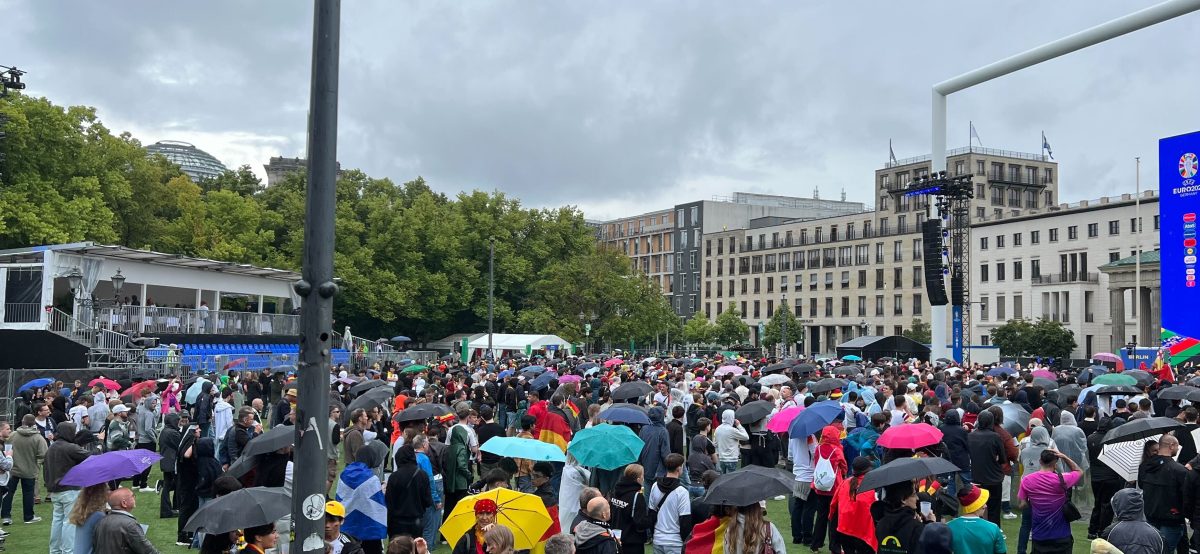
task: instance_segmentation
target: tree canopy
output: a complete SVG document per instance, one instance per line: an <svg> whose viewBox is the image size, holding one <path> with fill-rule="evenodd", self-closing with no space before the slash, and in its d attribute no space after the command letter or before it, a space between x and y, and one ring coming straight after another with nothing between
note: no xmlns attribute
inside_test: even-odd
<svg viewBox="0 0 1200 554"><path fill-rule="evenodd" d="M578 208L567 206L550 209L528 208L501 192L469 191L453 197L434 191L420 176L401 184L347 169L337 182L335 273L343 283L334 308L338 327L349 324L357 335L369 337L405 334L420 341L437 339L455 332L480 332L487 328L489 246L494 238L495 281L494 318L497 332L552 332L574 342L584 339L582 312L593 326L591 338L622 345L651 340L660 333L678 334L681 325L660 291L633 268L626 256L600 247ZM5 135L0 144L0 248L90 241L235 262L299 270L303 248L305 174L294 174L272 186L265 186L247 165L196 184L163 156L149 156L139 141L127 133L114 136L88 107L58 107L48 100L14 93L0 100L0 124Z"/></svg>
<svg viewBox="0 0 1200 554"><path fill-rule="evenodd" d="M1041 356L1059 358L1067 358L1077 345L1072 331L1064 326L1061 322L1040 319L1035 322L1024 320L1011 320L991 331L991 342L1000 349L1001 355L1008 356Z"/></svg>

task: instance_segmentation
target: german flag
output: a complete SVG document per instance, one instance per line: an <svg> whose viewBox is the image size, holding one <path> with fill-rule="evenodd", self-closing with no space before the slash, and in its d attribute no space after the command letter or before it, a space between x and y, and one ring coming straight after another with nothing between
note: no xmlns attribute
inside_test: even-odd
<svg viewBox="0 0 1200 554"><path fill-rule="evenodd" d="M546 401L542 401L535 404L528 409L527 414L536 418L532 433L539 441L556 445L565 453L572 436L572 431L565 413L551 405Z"/></svg>
<svg viewBox="0 0 1200 554"><path fill-rule="evenodd" d="M725 535L730 519L729 517L721 518L711 517L693 528L692 536L685 546L684 554L723 554Z"/></svg>

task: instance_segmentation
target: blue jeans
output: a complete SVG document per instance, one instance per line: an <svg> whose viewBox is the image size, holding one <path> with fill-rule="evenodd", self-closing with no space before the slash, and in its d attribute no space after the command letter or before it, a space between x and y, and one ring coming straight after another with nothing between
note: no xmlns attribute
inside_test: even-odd
<svg viewBox="0 0 1200 554"><path fill-rule="evenodd" d="M498 424L503 428L507 429L508 413L506 404L500 403L498 406L498 412L496 422Z"/></svg>
<svg viewBox="0 0 1200 554"><path fill-rule="evenodd" d="M722 475L738 470L738 462L730 462L720 461L719 464L719 470Z"/></svg>
<svg viewBox="0 0 1200 554"><path fill-rule="evenodd" d="M79 494L79 490L70 490L61 492L51 493L51 500L53 507L49 550L50 554L71 554L73 550L76 531L76 526L68 521L69 514Z"/></svg>
<svg viewBox="0 0 1200 554"><path fill-rule="evenodd" d="M433 552L439 544L438 534L442 521L443 509L435 505L428 508L425 513L423 519L423 530L422 534L428 546L428 551Z"/></svg>
<svg viewBox="0 0 1200 554"><path fill-rule="evenodd" d="M1173 525L1156 525L1155 527L1159 532L1163 541L1163 554L1167 554L1174 553L1179 542L1186 532L1186 527L1182 524L1177 524Z"/></svg>
<svg viewBox="0 0 1200 554"><path fill-rule="evenodd" d="M1017 547L1017 554L1026 554L1031 532L1032 522L1032 511L1029 505L1021 512L1021 523L1019 529Z"/></svg>

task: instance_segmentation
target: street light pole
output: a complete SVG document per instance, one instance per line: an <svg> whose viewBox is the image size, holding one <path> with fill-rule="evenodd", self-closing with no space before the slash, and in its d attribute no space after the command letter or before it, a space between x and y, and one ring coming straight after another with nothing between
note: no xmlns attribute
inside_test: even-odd
<svg viewBox="0 0 1200 554"><path fill-rule="evenodd" d="M325 551L324 533L327 454L330 447L328 377L330 373L331 338L334 297L339 289L333 278L334 269L338 87L340 35L340 0L315 0L314 5L314 23L307 148L308 161L307 168L306 217L302 278L293 286L301 301L301 323L300 364L298 370L298 400L294 421L296 430L292 498L292 519L296 537L291 552L316 553Z"/></svg>
<svg viewBox="0 0 1200 554"><path fill-rule="evenodd" d="M782 357L786 359L788 351L788 336L787 321L790 316L789 312L781 315L781 341L783 345L782 350ZM781 311L785 311L787 307L786 296L786 292L782 292L782 298Z"/></svg>
<svg viewBox="0 0 1200 554"><path fill-rule="evenodd" d="M495 237L489 237L489 285L488 308L488 350L484 357L490 360L493 355L493 349L494 297L494 251Z"/></svg>

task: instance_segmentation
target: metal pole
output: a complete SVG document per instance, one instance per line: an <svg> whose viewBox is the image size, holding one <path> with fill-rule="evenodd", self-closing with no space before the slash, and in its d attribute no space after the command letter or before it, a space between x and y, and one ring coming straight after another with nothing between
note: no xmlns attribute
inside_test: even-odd
<svg viewBox="0 0 1200 554"><path fill-rule="evenodd" d="M1146 342L1147 337L1142 337L1140 332L1143 328L1143 317L1141 301L1140 272L1140 264L1141 248L1140 237L1142 228L1140 216L1140 157L1135 158L1136 171L1135 184L1136 188L1135 203L1135 226L1134 230L1135 238L1135 278L1134 311L1138 324L1138 330L1134 353L1131 357L1131 362L1135 362L1132 356L1136 356L1136 342Z"/></svg>
<svg viewBox="0 0 1200 554"><path fill-rule="evenodd" d="M295 416L296 433L292 496L292 519L295 530L292 552L324 553L324 505L326 498L327 449L334 447L330 444L328 379L330 362L333 304L338 288L333 279L335 227L338 81L339 57L340 0L315 0L309 116L306 213L302 278L293 287L301 299L301 336L297 408Z"/></svg>
<svg viewBox="0 0 1200 554"><path fill-rule="evenodd" d="M494 291L494 245L495 241L494 237L489 237L489 286L488 309L488 351L484 358L492 358L493 339Z"/></svg>
<svg viewBox="0 0 1200 554"><path fill-rule="evenodd" d="M785 313L781 318L782 322L781 335L781 341L783 345L782 350L782 357L786 359L788 348L787 321L790 316L790 313ZM787 306L786 301L786 292L782 296L783 305L780 307L785 310Z"/></svg>

